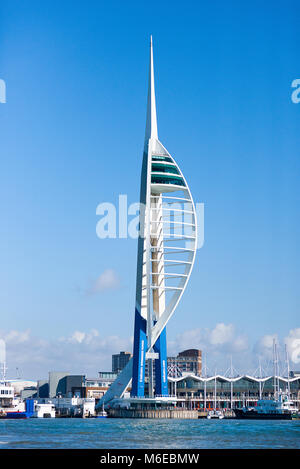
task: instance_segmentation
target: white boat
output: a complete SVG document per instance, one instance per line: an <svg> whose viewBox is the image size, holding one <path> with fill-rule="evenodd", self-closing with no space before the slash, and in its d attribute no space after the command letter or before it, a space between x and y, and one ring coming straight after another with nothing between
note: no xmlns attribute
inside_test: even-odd
<svg viewBox="0 0 300 469"><path fill-rule="evenodd" d="M222 411L218 410L212 410L208 412L207 419L223 419L224 417L224 415Z"/></svg>
<svg viewBox="0 0 300 469"><path fill-rule="evenodd" d="M23 419L32 416L33 410L33 404L32 400L28 400L24 401L19 398L16 398L14 392L14 387L7 382L3 381L0 384L0 418L9 419Z"/></svg>
<svg viewBox="0 0 300 469"><path fill-rule="evenodd" d="M288 356L286 351L288 376L288 385L287 390L283 391L280 388L277 345L275 339L273 341L273 353L274 375L274 399L259 399L256 406L252 407L244 407L241 409L235 409L234 411L237 419L254 419L277 420L290 420L297 414L297 410L290 398L289 368Z"/></svg>
<svg viewBox="0 0 300 469"><path fill-rule="evenodd" d="M108 413L104 410L104 404L103 402L102 409L101 411L96 413L95 418L106 418L108 417Z"/></svg>
<svg viewBox="0 0 300 469"><path fill-rule="evenodd" d="M55 418L55 407L53 403L51 402L45 403L41 403L35 402L34 405L34 412L32 417L37 418Z"/></svg>
<svg viewBox="0 0 300 469"><path fill-rule="evenodd" d="M214 410L209 411L207 417L207 419L223 419L224 417L224 415L222 411L216 409L217 405L216 392L216 371L215 371L214 390Z"/></svg>
<svg viewBox="0 0 300 469"><path fill-rule="evenodd" d="M39 403L30 399L23 400L19 397L15 397L14 387L7 382L2 382L0 385L0 419L24 419L33 417L38 418L45 418L49 417L54 418L55 416L55 406L51 403Z"/></svg>
<svg viewBox="0 0 300 469"><path fill-rule="evenodd" d="M235 409L234 411L237 418L244 419L249 419L288 420L292 419L293 414L296 414L297 410L294 405L294 404L289 398L288 394L284 392L280 391L276 399L261 399L257 401L257 405L254 407L244 407L241 409Z"/></svg>
<svg viewBox="0 0 300 469"><path fill-rule="evenodd" d="M107 418L108 416L107 412L105 411L101 411L94 417L99 418Z"/></svg>

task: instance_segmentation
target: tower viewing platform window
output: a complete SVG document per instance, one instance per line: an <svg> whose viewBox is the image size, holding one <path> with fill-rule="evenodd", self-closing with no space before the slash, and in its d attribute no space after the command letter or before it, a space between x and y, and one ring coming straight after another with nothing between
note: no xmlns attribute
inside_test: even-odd
<svg viewBox="0 0 300 469"><path fill-rule="evenodd" d="M180 174L176 166L167 164L152 163L152 172L166 173L179 174Z"/></svg>
<svg viewBox="0 0 300 469"><path fill-rule="evenodd" d="M168 184L181 186L185 186L185 184L182 178L183 177L172 175L160 175L152 174L151 179L151 183L154 184Z"/></svg>
<svg viewBox="0 0 300 469"><path fill-rule="evenodd" d="M152 161L157 161L173 163L172 159L171 158L167 156L153 155L152 157Z"/></svg>

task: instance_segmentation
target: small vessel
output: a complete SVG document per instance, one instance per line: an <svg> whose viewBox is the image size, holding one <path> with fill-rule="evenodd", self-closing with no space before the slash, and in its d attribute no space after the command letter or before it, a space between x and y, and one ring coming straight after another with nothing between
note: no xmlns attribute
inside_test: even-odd
<svg viewBox="0 0 300 469"><path fill-rule="evenodd" d="M291 420L293 416L297 411L293 403L290 398L289 368L287 352L286 351L288 375L288 386L286 391L282 391L280 388L279 376L277 343L274 338L273 343L273 353L274 375L274 399L258 399L256 407L244 407L241 409L235 409L234 411L237 419L253 419L276 420Z"/></svg>
<svg viewBox="0 0 300 469"><path fill-rule="evenodd" d="M34 412L32 416L34 418L55 418L56 414L55 407L53 403L49 401L48 403L39 403L35 402L34 407Z"/></svg>
<svg viewBox="0 0 300 469"><path fill-rule="evenodd" d="M27 399L23 400L15 395L15 389L10 382L6 380L6 373L5 350L4 346L4 361L2 361L2 366L0 372L0 419L26 419L32 417L34 414L34 410L35 404L33 399Z"/></svg>
<svg viewBox="0 0 300 469"><path fill-rule="evenodd" d="M106 418L108 417L108 413L104 410L104 404L102 405L102 409L99 413L98 411L95 415L95 418Z"/></svg>
<svg viewBox="0 0 300 469"><path fill-rule="evenodd" d="M292 401L288 397L284 392L280 392L278 398L279 399L264 399L258 400L256 407L244 407L241 409L235 409L234 411L237 419L252 419L285 420L291 420L295 412L295 408Z"/></svg>
<svg viewBox="0 0 300 469"><path fill-rule="evenodd" d="M207 419L223 419L224 417L224 415L222 411L221 410L217 410L216 385L216 371L215 371L214 390L214 409L209 411L207 417Z"/></svg>
<svg viewBox="0 0 300 469"><path fill-rule="evenodd" d="M33 399L26 399L24 402L20 399L15 397L14 392L14 388L10 384L6 382L2 382L0 385L0 419L24 419L28 418L32 416L34 412L34 403Z"/></svg>
<svg viewBox="0 0 300 469"><path fill-rule="evenodd" d="M207 419L223 419L224 417L224 415L222 411L218 410L212 410L208 412Z"/></svg>

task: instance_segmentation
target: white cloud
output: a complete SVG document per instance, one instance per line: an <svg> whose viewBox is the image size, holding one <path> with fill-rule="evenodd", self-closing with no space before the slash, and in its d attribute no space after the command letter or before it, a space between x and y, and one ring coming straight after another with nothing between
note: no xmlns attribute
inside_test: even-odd
<svg viewBox="0 0 300 469"><path fill-rule="evenodd" d="M233 342L232 344L233 348L236 352L248 350L249 346L248 342L248 338L245 336L241 335L237 337L236 337Z"/></svg>
<svg viewBox="0 0 300 469"><path fill-rule="evenodd" d="M47 340L38 338L32 335L27 331L16 334L17 330L6 333L0 332L0 338L5 340L8 336L10 340L6 342L6 356L8 371L8 377L15 377L15 371L18 367L22 378L39 379L48 377L48 371L57 370L68 371L75 374L85 374L90 377L97 376L98 371L107 371L111 370L111 354L118 353L122 350L128 351L132 351L132 339L115 336L101 337L99 333L95 328L87 332L78 330L74 332L67 337L62 337L52 340ZM28 340L12 340L13 335L15 338L27 336Z"/></svg>
<svg viewBox="0 0 300 469"><path fill-rule="evenodd" d="M215 328L211 331L210 336L210 343L213 345L222 345L226 343L230 342L233 340L234 332L234 327L232 324L226 325L223 323L218 323Z"/></svg>
<svg viewBox="0 0 300 469"><path fill-rule="evenodd" d="M6 359L6 344L4 340L5 339L0 339L0 364L3 363L5 363Z"/></svg>
<svg viewBox="0 0 300 469"><path fill-rule="evenodd" d="M213 329L203 328L199 328L186 331L179 335L172 341L168 341L168 355L175 355L180 351L191 348L197 348L206 353L208 366L221 372L223 372L228 368L231 355L234 362L238 368L244 371L253 368L254 364L252 359L253 355L249 350L248 339L245 335L238 333L233 324L218 323Z"/></svg>
<svg viewBox="0 0 300 469"><path fill-rule="evenodd" d="M99 332L95 329L90 329L92 330L88 333L80 331L75 331L70 337L66 339L62 337L61 339L60 337L60 341L66 341L72 343L87 343L85 344L91 343L91 342L94 338L99 337Z"/></svg>
<svg viewBox="0 0 300 469"><path fill-rule="evenodd" d="M50 370L64 370L76 374L85 374L90 377L97 375L98 371L111 371L111 355L122 350L132 352L132 338L123 338L116 335L103 337L96 328L88 331L75 330L68 336L50 340L34 337L29 330L21 331L14 330L7 332L0 331L0 340L5 339L6 345L8 373L10 377L14 377L16 366L21 372L22 378L35 379L45 378ZM213 329L199 328L185 331L172 340L168 339L168 356L175 355L181 351L192 348L197 348L205 352L210 373L216 372L223 374L228 370L231 357L235 368L240 373L253 373L258 367L258 359L262 358L262 366L265 371L272 373L272 352L273 340L277 335L263 335L253 346L249 346L248 337L239 332L233 324L218 323ZM291 361L291 365L300 363L300 328L291 330L285 340ZM279 348L282 371L284 368L284 350L282 344Z"/></svg>
<svg viewBox="0 0 300 469"><path fill-rule="evenodd" d="M69 342L75 342L82 343L82 342L85 338L86 334L83 332L79 331L75 331L69 340L71 341Z"/></svg>
<svg viewBox="0 0 300 469"><path fill-rule="evenodd" d="M96 280L90 288L88 288L87 293L90 294L96 294L96 293L111 289L115 289L119 288L120 284L120 281L118 276L114 270L112 269L106 269Z"/></svg>
<svg viewBox="0 0 300 469"><path fill-rule="evenodd" d="M231 324L218 323L212 330L205 328L199 328L186 331L176 337L175 341L171 342L171 346L175 353L177 349L181 350L191 348L197 348L213 351L219 350L228 352L244 350L248 348L248 340L246 336L236 333L235 327Z"/></svg>
<svg viewBox="0 0 300 469"><path fill-rule="evenodd" d="M296 328L289 331L289 335L285 338L285 342L287 346L287 350L289 355L289 357L292 362L292 363L299 364L300 362L300 328Z"/></svg>
<svg viewBox="0 0 300 469"><path fill-rule="evenodd" d="M168 351L169 355L174 355L183 350L191 348L195 348L202 349L205 342L205 336L206 330L204 329L196 328L198 329L188 330L176 336L175 340L172 341L168 340Z"/></svg>
<svg viewBox="0 0 300 469"><path fill-rule="evenodd" d="M23 343L28 341L30 336L30 331L28 328L26 331L22 331L12 330L5 335L4 334L4 339L6 343L11 343L9 342L18 343Z"/></svg>
<svg viewBox="0 0 300 469"><path fill-rule="evenodd" d="M277 334L268 334L270 335L265 335L260 338L256 343L254 347L254 351L256 355L262 359L271 360L273 359L273 345L274 339L277 343L278 342L278 338Z"/></svg>

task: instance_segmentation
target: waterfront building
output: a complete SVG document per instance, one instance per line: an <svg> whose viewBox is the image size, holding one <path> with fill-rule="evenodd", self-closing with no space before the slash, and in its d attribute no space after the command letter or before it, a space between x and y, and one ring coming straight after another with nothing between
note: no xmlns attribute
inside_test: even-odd
<svg viewBox="0 0 300 469"><path fill-rule="evenodd" d="M231 409L240 408L246 405L255 405L259 399L274 399L274 376L270 376L259 378L252 376L244 375L231 378L220 375L216 375L204 378L192 374L188 374L175 378L169 377L169 394L178 397L178 405L201 409L213 409L214 407ZM300 408L300 377L289 378L287 377L275 377L279 384L279 389L283 392L289 393L289 397L293 401L297 408Z"/></svg>
<svg viewBox="0 0 300 469"><path fill-rule="evenodd" d="M75 397L73 396L81 397L85 397L85 375L72 375L67 372L59 372L53 371L49 373L48 380L38 380L37 385L37 398L53 398L58 396L69 397Z"/></svg>
<svg viewBox="0 0 300 469"><path fill-rule="evenodd" d="M201 350L195 349L189 349L179 353L176 357L168 357L168 370L171 370L170 374L176 376L181 374L182 375L186 373L193 373L198 376L201 376L202 372L202 354Z"/></svg>
<svg viewBox="0 0 300 469"><path fill-rule="evenodd" d="M62 372L52 371L50 372L49 373L49 381L48 379L49 387L49 398L57 397L60 393L62 396L65 392L65 384L64 379L68 374L69 376L69 372Z"/></svg>
<svg viewBox="0 0 300 469"><path fill-rule="evenodd" d="M116 396L122 396L132 379L131 397L145 397L145 378L146 362L148 366L148 377L147 396L151 398L158 396L168 396L166 326L173 314L182 296L188 282L193 266L196 252L197 228L195 209L190 189L177 163L160 141L158 135L154 81L153 49L151 37L148 96L146 126L140 186L140 217L137 262L135 316L133 356L104 397L103 402L108 402Z"/></svg>
<svg viewBox="0 0 300 469"><path fill-rule="evenodd" d="M118 354L113 354L112 357L112 372L118 374L123 370L129 361L132 357L132 354L129 352L122 351Z"/></svg>
<svg viewBox="0 0 300 469"><path fill-rule="evenodd" d="M100 380L107 382L111 384L117 377L117 373L115 373L112 371L100 371L98 374Z"/></svg>
<svg viewBox="0 0 300 469"><path fill-rule="evenodd" d="M67 397L55 397L53 398L49 398L37 399L34 401L35 407L41 406L48 404L52 404L55 408L55 412L57 416L70 417L89 417L95 415L95 398Z"/></svg>
<svg viewBox="0 0 300 469"><path fill-rule="evenodd" d="M117 377L117 374L112 372L99 372L99 376L96 378L86 378L85 383L85 397L90 398L94 398L98 400L103 397Z"/></svg>
<svg viewBox="0 0 300 469"><path fill-rule="evenodd" d="M66 375L62 380L62 395L66 396L67 397L85 397L85 375Z"/></svg>
<svg viewBox="0 0 300 469"><path fill-rule="evenodd" d="M61 415L75 416L79 416L86 417L94 415L95 411L95 399L91 398L85 398L74 397L70 398L57 398L51 400L55 406L56 412Z"/></svg>
<svg viewBox="0 0 300 469"><path fill-rule="evenodd" d="M24 387L21 391L20 396L22 400L28 399L32 399L37 398L37 387L35 386L27 386L29 387Z"/></svg>
<svg viewBox="0 0 300 469"><path fill-rule="evenodd" d="M49 380L43 379L37 381L37 397L40 398L45 398L49 397Z"/></svg>
<svg viewBox="0 0 300 469"><path fill-rule="evenodd" d="M84 375L71 375L64 372L49 372L49 376L48 380L39 380L37 383L37 388L36 390L37 396L33 395L32 397L36 397L40 399L50 398L91 398L100 399L109 388L116 378L117 374L110 371L103 371L98 373L98 377L92 378L88 378Z"/></svg>
<svg viewBox="0 0 300 469"><path fill-rule="evenodd" d="M31 380L29 380L17 378L15 379L5 379L5 382L13 386L15 395L18 396L20 396L23 390L27 388L37 388L37 381Z"/></svg>

